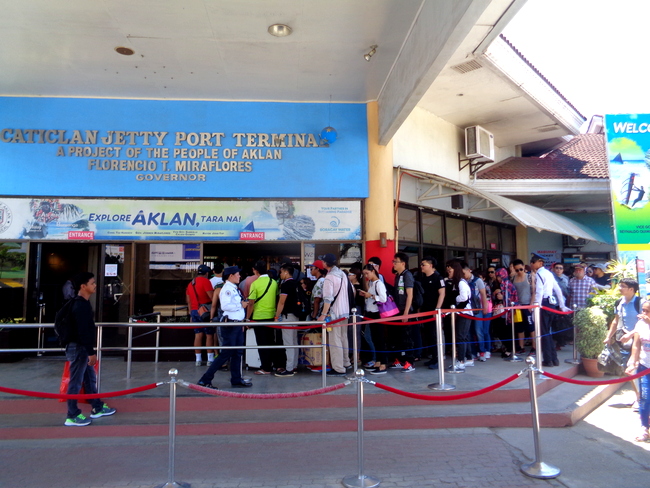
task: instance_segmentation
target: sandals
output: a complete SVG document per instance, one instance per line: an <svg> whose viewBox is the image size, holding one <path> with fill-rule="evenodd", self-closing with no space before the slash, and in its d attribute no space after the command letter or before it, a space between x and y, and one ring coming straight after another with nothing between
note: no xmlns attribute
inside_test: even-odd
<svg viewBox="0 0 650 488"><path fill-rule="evenodd" d="M270 375L271 373L266 371L262 369L259 369L253 373L256 375Z"/></svg>
<svg viewBox="0 0 650 488"><path fill-rule="evenodd" d="M650 434L648 431L648 429L644 429L640 435L635 438L635 441L638 442L650 442Z"/></svg>

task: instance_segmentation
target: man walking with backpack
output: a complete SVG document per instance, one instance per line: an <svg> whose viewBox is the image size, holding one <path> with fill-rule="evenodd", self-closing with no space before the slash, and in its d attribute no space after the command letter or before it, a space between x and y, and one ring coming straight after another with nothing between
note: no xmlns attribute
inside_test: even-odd
<svg viewBox="0 0 650 488"><path fill-rule="evenodd" d="M93 273L83 272L76 276L73 280L77 294L70 307L67 323L68 328L65 341L66 358L70 363L70 380L66 394L75 395L79 393L83 384L86 394L97 394L96 372L94 368L97 362L97 357L94 347L96 340L96 330L93 311L89 300L96 290L96 283ZM88 426L92 421L83 415L77 404L77 400L67 400L68 413L64 425L69 426ZM90 418L95 419L112 415L117 411L98 399L90 399L90 403L92 407Z"/></svg>
<svg viewBox="0 0 650 488"><path fill-rule="evenodd" d="M394 299L401 315L405 317L412 312L413 305L415 280L411 272L407 269L408 261L408 254L399 252L394 255L393 266L395 272L394 291ZM411 372L415 370L413 363L413 326L404 324L404 326L390 326L388 330L389 344L396 347L394 360L390 367L392 369L400 369L405 373ZM403 323L409 319L403 318Z"/></svg>

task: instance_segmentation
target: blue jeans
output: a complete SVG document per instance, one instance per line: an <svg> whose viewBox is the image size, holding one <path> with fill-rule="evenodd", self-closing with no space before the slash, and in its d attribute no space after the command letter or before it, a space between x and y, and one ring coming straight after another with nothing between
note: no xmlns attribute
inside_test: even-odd
<svg viewBox="0 0 650 488"><path fill-rule="evenodd" d="M222 349L220 353L208 369L201 378L199 382L206 384L212 381L217 371L223 367L230 358L231 385L242 384L241 369L241 364L243 353L243 349ZM231 323L234 325L226 325L220 326L223 338L223 346L245 346L245 338L243 330L243 325L239 323Z"/></svg>
<svg viewBox="0 0 650 488"><path fill-rule="evenodd" d="M75 343L71 343L66 346L66 358L70 363L70 379L67 391L67 394L78 394L83 386L86 394L97 394L96 381L96 375L94 367L88 365L88 353L86 348ZM73 418L81 413L76 400L67 400L68 418ZM99 409L103 406L103 402L99 399L93 399L89 401L93 409Z"/></svg>
<svg viewBox="0 0 650 488"><path fill-rule="evenodd" d="M639 379L640 387L639 415L641 420L642 426L647 429L650 427L650 374L643 376ZM637 374L649 369L640 364L639 364L637 370Z"/></svg>
<svg viewBox="0 0 650 488"><path fill-rule="evenodd" d="M490 320L481 321L483 320L476 320L474 321L477 340L478 351L481 353L490 352L491 350L491 339L489 331L490 327ZM475 317L484 318L488 318L492 316L492 313L485 314L481 311L482 312L475 312Z"/></svg>

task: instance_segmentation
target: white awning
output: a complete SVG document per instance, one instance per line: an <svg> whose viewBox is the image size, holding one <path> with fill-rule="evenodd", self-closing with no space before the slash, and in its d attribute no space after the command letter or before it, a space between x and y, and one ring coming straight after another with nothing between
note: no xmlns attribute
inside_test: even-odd
<svg viewBox="0 0 650 488"><path fill-rule="evenodd" d="M499 209L509 215L520 224L526 227L531 227L539 232L545 231L598 242L603 242L602 238L578 222L559 214L488 192L479 190L467 185L440 176L418 171L401 169L402 172L423 180L428 180L433 185L430 189L418 197L419 202L437 198L448 197L454 194L467 194L476 196L481 200L470 209L470 213ZM449 188L452 192L442 192L442 187Z"/></svg>

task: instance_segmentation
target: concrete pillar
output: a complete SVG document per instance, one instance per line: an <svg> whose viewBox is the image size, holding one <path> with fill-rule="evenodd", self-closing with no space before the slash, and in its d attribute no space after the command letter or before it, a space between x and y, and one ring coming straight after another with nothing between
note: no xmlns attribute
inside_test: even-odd
<svg viewBox="0 0 650 488"><path fill-rule="evenodd" d="M392 261L395 251L394 187L393 174L393 154L392 141L385 146L379 145L379 135L378 106L377 102L369 102L367 106L368 137L369 177L369 196L365 202L365 213L364 235L366 260L371 257L376 256L382 260L381 272L388 281L392 283ZM386 234L384 247L382 247L381 234Z"/></svg>

